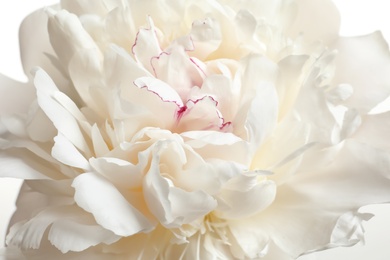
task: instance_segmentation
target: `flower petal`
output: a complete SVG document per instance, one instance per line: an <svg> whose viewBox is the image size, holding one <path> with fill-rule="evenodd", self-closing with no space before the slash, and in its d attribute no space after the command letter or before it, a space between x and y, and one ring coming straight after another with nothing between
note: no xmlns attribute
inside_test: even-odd
<svg viewBox="0 0 390 260"><path fill-rule="evenodd" d="M276 64L264 57L257 55L252 55L245 60L246 65L243 77L242 89L243 95L241 107L233 121L234 131L237 135L250 142L253 147L254 152L275 127L278 115L278 106L279 108L277 92L273 83L276 76L277 68Z"/></svg>
<svg viewBox="0 0 390 260"><path fill-rule="evenodd" d="M117 236L110 231L104 229L98 225L93 223L93 219L83 214L81 210L73 206L63 206L65 207L49 208L44 210L27 222L15 224L11 229L7 239L7 244L12 245L20 246L24 249L35 249L39 248L45 232L49 227L48 239L63 253L70 251L81 251L100 243L112 243L118 240L120 236Z"/></svg>
<svg viewBox="0 0 390 260"><path fill-rule="evenodd" d="M36 87L37 91L37 96L39 105L45 113L53 123L59 132L61 133L79 149L88 155L90 151L79 126L76 120L72 114L55 100L55 94L59 92L52 79L47 75L48 74L39 68L35 73L34 83Z"/></svg>
<svg viewBox="0 0 390 260"><path fill-rule="evenodd" d="M144 28L139 30L133 46L132 51L136 60L146 69L150 72L153 72L152 61L152 57L158 57L162 52L158 38L157 39L156 29L152 20L150 17L148 17L149 27L151 28L145 29Z"/></svg>
<svg viewBox="0 0 390 260"><path fill-rule="evenodd" d="M54 145L52 149L52 156L63 164L83 169L87 171L91 168L90 167L88 161L77 149L63 134L59 133L54 139Z"/></svg>
<svg viewBox="0 0 390 260"><path fill-rule="evenodd" d="M257 181L258 177L257 174L243 174L233 178L224 184L220 192L217 197L223 206L215 211L215 214L224 219L240 219L252 216L267 208L274 200L276 193L276 186L274 182L266 180L262 181Z"/></svg>
<svg viewBox="0 0 390 260"><path fill-rule="evenodd" d="M149 220L138 210L129 203L123 195L119 192L115 186L103 177L93 173L84 173L75 178L72 185L75 189L75 201L80 207L89 212L94 216L98 224L120 236L129 236L141 232L148 232L154 228L154 224ZM107 209L111 209L108 212Z"/></svg>
<svg viewBox="0 0 390 260"><path fill-rule="evenodd" d="M46 179L50 178L44 173L51 171L49 169L41 165L35 161L33 156L30 157L28 153L23 157L21 157L21 153L17 156L9 152L5 153L4 151L0 151L0 162L1 166L0 177L8 177L24 179Z"/></svg>
<svg viewBox="0 0 390 260"><path fill-rule="evenodd" d="M278 188L278 193L274 203L268 209L258 216L257 221L267 223L270 234L275 243L285 252L295 258L308 250L327 248L332 241L332 246L336 245L336 241L345 246L345 239L349 238L351 230L359 229L360 221L355 221L353 225L347 228L335 226L340 216L349 212L354 212L363 205L390 202L390 197L388 190L390 183L390 156L388 152L373 148L368 145L349 140L336 147L321 152L317 150L309 151L314 155L308 157L302 165L315 163L322 170L312 171L313 167L308 167L297 174L288 182ZM338 157L329 161L334 155Z"/></svg>
<svg viewBox="0 0 390 260"><path fill-rule="evenodd" d="M349 107L357 109L361 113L367 113L379 103L387 98L390 94L390 78L389 74L390 68L390 55L388 45L379 31L369 35L357 37L342 37L332 46L339 51L336 57L336 64L337 70L333 82L334 85L345 83L352 85L353 89L353 94L342 103ZM367 91L367 86L370 86L370 91ZM370 70L366 68L376 68Z"/></svg>
<svg viewBox="0 0 390 260"><path fill-rule="evenodd" d="M169 142L159 141L155 146L150 168L144 179L143 192L148 206L151 211L165 227L179 227L184 224L187 224L195 220L204 216L217 206L217 204L213 197L202 191L198 191L188 192L174 186L172 181L166 177L160 176L165 173L160 171L160 157L162 152L167 153L174 153L170 151Z"/></svg>
<svg viewBox="0 0 390 260"><path fill-rule="evenodd" d="M327 44L331 43L338 38L338 34L340 23L340 16L338 11L335 5L332 1L328 0L297 0L298 8L296 16L296 20L292 24L292 25L289 29L289 35L295 38L298 34L303 33L304 37L308 42L321 41Z"/></svg>
<svg viewBox="0 0 390 260"><path fill-rule="evenodd" d="M159 96L162 102L170 102L175 103L178 107L182 107L183 106L183 102L182 100L176 91L168 84L161 80L150 77L143 77L135 80L134 83L138 88L145 88L149 91Z"/></svg>
<svg viewBox="0 0 390 260"><path fill-rule="evenodd" d="M173 87L183 100L187 100L192 88L196 86L200 87L203 82L203 71L199 68L202 66L196 63L202 63L198 60L196 62L190 58L183 47L174 45L166 51L155 57L150 61L152 65L155 76L157 78L168 83L168 84Z"/></svg>
<svg viewBox="0 0 390 260"><path fill-rule="evenodd" d="M0 116L8 115L9 116L13 114L20 113L26 113L30 107L30 106L34 99L34 95L35 95L33 86L29 84L21 83L6 77L0 74Z"/></svg>

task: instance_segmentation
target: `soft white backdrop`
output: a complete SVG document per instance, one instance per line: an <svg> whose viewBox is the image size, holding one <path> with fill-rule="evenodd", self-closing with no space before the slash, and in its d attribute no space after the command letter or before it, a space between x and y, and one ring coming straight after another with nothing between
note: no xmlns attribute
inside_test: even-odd
<svg viewBox="0 0 390 260"><path fill-rule="evenodd" d="M339 248L316 253L300 257L299 260L327 260L331 259L338 260L344 259L365 260L386 260L390 259L390 249L389 245L390 237L390 205L376 205L364 207L360 211L374 213L376 216L365 224L366 232L366 245L359 244L353 247L347 248ZM21 21L27 14L40 7L50 5L57 2L57 0L13 0L11 1L1 1L0 6L0 73L19 80L24 80L26 79L22 71L19 59L18 34L18 28ZM381 29L386 39L390 42L390 16L387 14L390 6L390 1L386 0L333 0L339 8L342 15L342 23L341 34L347 36L365 34ZM3 244L7 224L11 215L14 210L14 203L20 183L20 180L6 179L0 179L0 248Z"/></svg>

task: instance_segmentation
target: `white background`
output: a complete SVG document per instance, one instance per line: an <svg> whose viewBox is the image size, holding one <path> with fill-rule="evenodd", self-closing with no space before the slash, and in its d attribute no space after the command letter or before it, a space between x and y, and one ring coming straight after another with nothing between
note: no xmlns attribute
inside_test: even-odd
<svg viewBox="0 0 390 260"><path fill-rule="evenodd" d="M376 216L365 224L366 232L366 245L359 244L353 247L347 248L339 248L316 253L299 258L299 260L327 260L331 259L338 260L344 259L365 260L390 260L390 205L376 205L361 208L361 212L373 212ZM57 0L10 0L0 2L0 73L19 80L25 80L19 60L18 37L18 28L20 23L25 16L32 11L40 7L50 5L57 2ZM365 34L381 29L386 39L390 42L390 17L389 13L390 1L386 0L333 0L338 6L342 15L342 23L341 34L347 36ZM0 247L3 245L4 237L8 220L14 209L14 201L16 197L20 181L11 179L0 179Z"/></svg>

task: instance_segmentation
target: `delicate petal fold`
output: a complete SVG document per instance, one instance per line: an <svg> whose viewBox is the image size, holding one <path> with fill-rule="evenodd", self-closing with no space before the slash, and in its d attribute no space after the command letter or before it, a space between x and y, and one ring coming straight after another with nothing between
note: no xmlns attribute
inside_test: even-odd
<svg viewBox="0 0 390 260"><path fill-rule="evenodd" d="M51 78L42 70L38 69L35 73L34 83L37 90L38 103L42 109L49 118L53 123L59 132L61 133L79 149L83 152L89 154L89 148L79 127L77 121L73 115L54 98L56 94L60 93Z"/></svg>
<svg viewBox="0 0 390 260"><path fill-rule="evenodd" d="M75 189L75 201L79 206L93 215L99 225L121 236L129 236L141 232L146 232L152 229L154 226L153 222L148 219L137 209L130 204L123 195L119 192L115 186L103 177L93 173L84 173L75 178L72 185ZM110 211L106 211L109 207Z"/></svg>
<svg viewBox="0 0 390 260"><path fill-rule="evenodd" d="M7 237L7 244L20 246L24 249L35 249L39 248L42 239L44 239L44 232L49 228L48 238L51 243L58 248L61 252L65 253L69 251L81 251L100 243L112 243L118 240L120 238L110 231L103 229L100 225L93 224L92 219L82 215L79 208L71 206L65 206L67 207L51 208L44 210L27 222L23 223L18 223L12 227L8 236Z"/></svg>
<svg viewBox="0 0 390 260"><path fill-rule="evenodd" d="M309 168L304 169L287 183L279 189L274 203L262 214L258 216L257 221L266 223L274 241L282 250L295 257L308 250L325 248L330 243L335 246L336 241L345 246L345 240L349 235L347 231L352 231L361 228L360 220L352 222L346 227L339 227L335 226L340 216L347 213L355 220L360 219L359 214L352 217L351 212L355 212L361 206L373 203L382 203L390 201L390 196L388 192L389 178L390 157L388 152L373 148L368 145L350 140L324 151L311 151L312 155L307 158L307 164L314 163L319 164L324 163L322 170L314 172ZM337 153L337 157L333 162L329 162L329 156L333 156ZM345 222L345 218L340 223ZM297 234L307 234L302 236Z"/></svg>
<svg viewBox="0 0 390 260"><path fill-rule="evenodd" d="M369 35L356 37L342 37L332 46L339 51L336 57L336 64L337 68L333 84L349 83L353 88L353 94L343 102L346 106L357 109L361 113L368 113L374 107L390 95L390 55L388 46L380 32L376 32ZM371 91L366 91L368 86ZM372 70L367 68L376 68Z"/></svg>
<svg viewBox="0 0 390 260"><path fill-rule="evenodd" d="M184 224L187 224L199 218L201 218L217 206L217 203L214 198L202 191L197 191L189 192L176 187L172 181L160 175L170 174L160 171L159 166L161 153L167 148L168 143L160 141L155 146L155 152L153 155L150 168L144 179L143 189L145 198L149 208L162 224L168 227L177 227ZM188 205L185 208L184 205Z"/></svg>
<svg viewBox="0 0 390 260"><path fill-rule="evenodd" d="M231 179L223 185L221 190L217 197L221 206L221 207L214 212L223 219L240 219L250 217L260 212L268 207L273 201L276 195L276 186L274 182L265 180L261 181L258 181L258 174L251 174L247 173L235 177Z"/></svg>

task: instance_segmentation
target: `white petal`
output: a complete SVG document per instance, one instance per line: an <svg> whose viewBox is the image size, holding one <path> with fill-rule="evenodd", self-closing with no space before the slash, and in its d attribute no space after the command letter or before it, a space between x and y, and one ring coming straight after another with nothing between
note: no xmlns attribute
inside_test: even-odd
<svg viewBox="0 0 390 260"><path fill-rule="evenodd" d="M54 145L52 149L52 156L60 162L70 166L80 168L86 170L87 172L90 168L88 161L77 149L63 134L59 133L54 139Z"/></svg>
<svg viewBox="0 0 390 260"><path fill-rule="evenodd" d="M325 248L332 242L334 247L337 239L343 246L345 242L340 234L346 239L350 238L348 232L360 228L360 221L354 221L351 226L343 227L337 231L333 231L339 217L348 212L354 212L363 205L382 203L390 201L390 156L388 152L373 148L368 145L349 140L338 146L328 150L314 150L309 152L314 154L303 161L310 166L298 173L286 183L278 188L278 194L273 204L261 214L256 217L258 222L267 223L271 237L282 250L295 257L309 250ZM313 170L313 164L317 165L317 170ZM334 234L331 242L332 233Z"/></svg>
<svg viewBox="0 0 390 260"><path fill-rule="evenodd" d="M242 141L242 139L238 137L231 133L223 133L215 131L189 131L179 134L192 140L186 142L195 148L199 148L204 146L208 144L213 145L234 145L234 144Z"/></svg>
<svg viewBox="0 0 390 260"><path fill-rule="evenodd" d="M142 171L136 166L126 161L117 158L105 157L101 157L99 158L91 158L89 161L92 167L98 172L106 178L117 187L122 187L127 189L136 188L140 187L142 183Z"/></svg>
<svg viewBox="0 0 390 260"><path fill-rule="evenodd" d="M72 185L75 189L75 200L78 205L85 210L93 214L98 224L120 236L129 236L141 232L147 232L154 228L153 224L138 210L129 203L117 189L113 184L109 182L103 177L93 173L84 173L75 178Z"/></svg>
<svg viewBox="0 0 390 260"><path fill-rule="evenodd" d="M109 148L102 135L99 129L96 124L94 124L91 129L91 135L92 141L94 148L94 152L97 157L103 156L109 152Z"/></svg>
<svg viewBox="0 0 390 260"><path fill-rule="evenodd" d="M154 74L157 78L168 83L171 86L177 91L182 99L185 100L189 98L189 94L194 86L200 87L202 85L204 72L199 68L203 66L196 63L201 63L199 60L195 61L190 58L183 47L179 46L173 46L166 51L162 53L158 56L154 58L150 61L152 65Z"/></svg>
<svg viewBox="0 0 390 260"><path fill-rule="evenodd" d="M273 84L276 76L277 68L276 64L264 57L256 55L252 55L245 60L246 64L245 71L243 77L243 95L241 107L233 121L234 133L244 138L252 144L253 149L258 149L258 147L261 143L270 133L274 128L276 124L278 115L278 98L276 90Z"/></svg>
<svg viewBox="0 0 390 260"><path fill-rule="evenodd" d="M363 221L367 221L375 215L367 213L351 212L347 212L338 219L334 229L331 236L329 247L336 246L349 246L354 245L359 242L364 240L364 230L362 224Z"/></svg>
<svg viewBox="0 0 390 260"><path fill-rule="evenodd" d="M78 124L74 116L54 99L55 94L58 93L58 89L56 87L54 83L51 79L44 71L39 69L35 73L34 83L37 89L38 102L40 106L45 113L53 123L60 133L61 133L79 149L87 154L90 154L89 148L86 142Z"/></svg>
<svg viewBox="0 0 390 260"><path fill-rule="evenodd" d="M188 192L176 187L170 187L169 196L168 197L172 207L172 214L177 217L178 222L183 224L190 223L204 216L212 210L216 208L217 204L216 200L204 192L202 191Z"/></svg>
<svg viewBox="0 0 390 260"><path fill-rule="evenodd" d="M197 20L193 21L192 26L191 33L190 35L194 45L194 49L191 53L191 55L195 56L200 59L204 60L207 56L218 48L221 42L222 38L221 32L217 21L209 17L208 17L203 20Z"/></svg>
<svg viewBox="0 0 390 260"><path fill-rule="evenodd" d="M143 77L135 80L134 83L137 87L141 88L145 88L149 91L159 96L163 102L170 102L175 103L178 107L182 107L183 106L183 102L177 92L169 85L161 80L150 77Z"/></svg>
<svg viewBox="0 0 390 260"><path fill-rule="evenodd" d="M149 208L157 219L166 227L179 227L205 215L215 208L217 204L215 200L209 195L202 191L198 191L190 192L179 189L175 187L172 181L166 177L163 177L164 172L160 172L160 159L160 153L164 152L169 153L174 153L168 149L170 149L169 142L160 141L155 146L150 168L144 179L143 190L145 198ZM191 205L186 208L180 208L180 205L186 205L184 204Z"/></svg>
<svg viewBox="0 0 390 260"><path fill-rule="evenodd" d="M177 128L179 132L194 130L218 130L227 132L231 130L231 122L226 122L223 116L217 107L218 102L211 96L206 95L195 99L191 99L187 101L185 107L177 112Z"/></svg>
<svg viewBox="0 0 390 260"><path fill-rule="evenodd" d="M63 253L67 253L69 250L79 252L87 249L88 248L102 243L107 244L111 244L119 240L120 236L116 235L112 232L103 228L98 225L90 223L82 223L80 217L81 216L75 216L79 221L69 220L60 220L53 223L48 234L48 238L51 243L55 246Z"/></svg>
<svg viewBox="0 0 390 260"><path fill-rule="evenodd" d="M248 143L240 138L231 133L226 133L215 131L189 131L180 134L185 138L186 144L190 145L195 151L205 159L217 158L222 160L231 161L245 165L248 165L250 159L250 147Z"/></svg>
<svg viewBox="0 0 390 260"><path fill-rule="evenodd" d="M160 47L160 44L156 34L156 29L150 16L148 20L150 28L146 29L140 29L135 40L135 42L132 48L133 53L137 61L147 70L152 73L153 69L151 62L153 57L158 57L162 51Z"/></svg>
<svg viewBox="0 0 390 260"><path fill-rule="evenodd" d="M74 100L78 100L77 94L67 78L67 72L62 66L51 45L47 28L48 20L48 14L44 9L40 9L27 16L25 20L22 23L20 29L20 49L23 68L26 75L31 79L33 78L32 70L38 66L42 68L48 73L59 88L62 91L68 95ZM50 7L54 9L59 9L59 4Z"/></svg>
<svg viewBox="0 0 390 260"><path fill-rule="evenodd" d="M31 107L30 107L26 129L30 138L34 141L41 142L47 142L52 140L56 136L58 131L50 120L39 106L36 100ZM46 127L42 128L42 126L43 125Z"/></svg>
<svg viewBox="0 0 390 260"><path fill-rule="evenodd" d="M388 137L390 126L390 112L374 115L366 115L362 117L362 122L360 126L351 138L358 141L372 145L375 147L388 151L390 150L390 140Z"/></svg>
<svg viewBox="0 0 390 260"><path fill-rule="evenodd" d="M29 84L21 83L6 77L0 74L0 116L5 115L11 115L15 113L26 113L28 110L35 97L34 88Z"/></svg>
<svg viewBox="0 0 390 260"><path fill-rule="evenodd" d="M344 38L340 38L333 47L339 51L336 57L336 72L333 84L349 83L354 89L352 96L342 103L351 108L356 108L361 113L367 113L379 103L387 98L390 94L390 78L389 74L390 68L390 56L388 46L380 32L378 32L365 36ZM376 68L374 69L367 69L369 68Z"/></svg>
<svg viewBox="0 0 390 260"><path fill-rule="evenodd" d="M28 222L15 224L11 229L9 234L7 237L7 243L11 245L16 245L26 249L32 248L35 249L39 248L45 232L49 228L48 238L61 252L65 253L69 251L81 251L100 243L112 243L116 241L120 238L111 232L93 223L93 219L87 216L78 208L71 206L62 206L64 207L52 208L48 208L42 211L37 215L29 220Z"/></svg>
<svg viewBox="0 0 390 260"><path fill-rule="evenodd" d="M237 219L250 217L260 212L265 209L274 201L276 194L276 184L272 181L258 181L258 176L254 174L243 174L231 179L225 183L217 197L223 204L223 207L216 211L216 214L220 217L226 219Z"/></svg>
<svg viewBox="0 0 390 260"><path fill-rule="evenodd" d="M49 16L48 26L48 30L50 38L50 42L62 63L66 66L74 55L78 50L93 49L98 53L97 47L94 41L88 33L84 29L80 21L76 15L72 14L65 10L55 11L49 8L48 12Z"/></svg>
<svg viewBox="0 0 390 260"><path fill-rule="evenodd" d="M22 153L19 153L19 156L12 156L8 154L1 150L0 155L0 163L1 167L0 176L3 177L8 177L26 179L48 179L50 178L44 174L51 171L46 168L44 172L44 167L39 164L35 162L33 157L29 158L27 154L23 159L20 157Z"/></svg>
<svg viewBox="0 0 390 260"><path fill-rule="evenodd" d="M259 259L265 256L268 252L269 242L269 238L267 234L259 228L256 227L256 224L251 221L247 221L229 221L229 230L231 233L231 238L234 242L231 244L232 254L238 259L247 259L245 258L254 259Z"/></svg>
<svg viewBox="0 0 390 260"><path fill-rule="evenodd" d="M295 37L302 32L307 42L321 41L327 44L332 43L338 37L338 33L340 24L340 16L336 7L332 1L328 0L297 0L298 8L295 21L294 21L289 29L289 36Z"/></svg>

